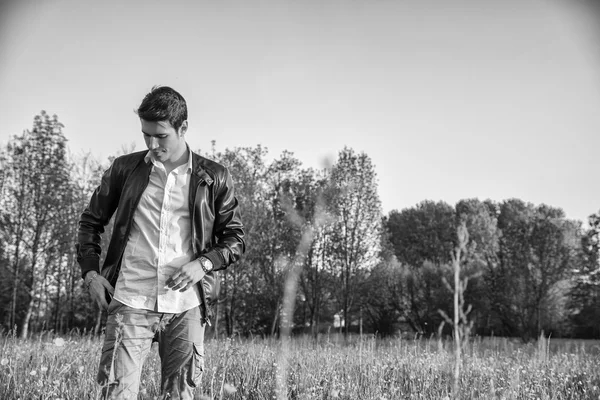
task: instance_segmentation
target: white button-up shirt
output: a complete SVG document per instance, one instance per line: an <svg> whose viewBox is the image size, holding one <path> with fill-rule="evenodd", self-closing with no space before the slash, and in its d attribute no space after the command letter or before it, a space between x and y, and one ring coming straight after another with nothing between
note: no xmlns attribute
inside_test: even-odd
<svg viewBox="0 0 600 400"><path fill-rule="evenodd" d="M181 267L194 259L191 234L191 217L189 211L189 203L190 177L192 169L192 157L188 152L188 162L167 174L163 164L155 159L151 152L147 153L145 161L151 160L153 165L148 184L135 211L129 237L124 253L120 271L113 298L132 308L154 310L167 313L180 313L200 305L199 291L196 285L184 292L174 291L166 287L166 280Z"/></svg>

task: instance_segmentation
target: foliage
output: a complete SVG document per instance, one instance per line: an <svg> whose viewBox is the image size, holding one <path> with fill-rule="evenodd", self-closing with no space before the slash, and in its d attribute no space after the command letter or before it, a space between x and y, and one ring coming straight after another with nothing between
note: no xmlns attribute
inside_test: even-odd
<svg viewBox="0 0 600 400"><path fill-rule="evenodd" d="M571 316L570 320L572 332L575 336L588 338L600 336L600 326L597 322L600 318L600 212L590 215L588 222L589 228L581 235L581 250L579 254L580 261L575 269L573 269L574 283L570 291L570 295L568 307Z"/></svg>
<svg viewBox="0 0 600 400"><path fill-rule="evenodd" d="M391 234L391 239L398 261L418 269L426 260L439 266L451 262L450 255L454 247L455 219L455 211L452 206L444 202L423 201L414 207L406 209L401 212L391 210L388 220L388 228Z"/></svg>
<svg viewBox="0 0 600 400"><path fill-rule="evenodd" d="M469 199L462 200L452 207L444 203L424 202L401 212L392 211L387 222L398 260L406 264L408 271L402 304L407 308L406 317L417 331L433 333L439 322L432 313L432 305L438 304L443 311L448 312L444 305L451 302L438 282L449 272L450 250L456 243L452 233L460 223L465 222L470 233L463 275L469 278L469 285L464 294L465 302L472 305L476 332L484 334L513 335L529 340L543 331L556 335L567 334L566 299L568 295L568 281L573 267L580 263L580 228L578 223L566 219L562 210L544 205L536 206L514 199L499 203Z"/></svg>
<svg viewBox="0 0 600 400"><path fill-rule="evenodd" d="M450 277L451 269L451 252L455 244L455 212L453 207L443 202L424 201L414 207L399 212L395 210L391 211L387 222L387 226L397 259L403 266L405 279L402 290L395 290L394 302L399 306L398 311L404 314L406 320L414 331L428 335L436 333L442 319L438 311L441 309L450 312L451 297L442 282L444 276ZM397 288L401 283L396 283Z"/></svg>
<svg viewBox="0 0 600 400"><path fill-rule="evenodd" d="M380 201L377 192L376 174L371 159L364 153L356 154L352 149L344 148L339 154L337 162L332 168L330 178L330 189L327 196L328 209L332 216L329 235L330 241L326 244L331 247L329 265L333 274L340 284L333 287L339 308L343 313L345 331L347 335L357 303L360 309L363 305L355 296L360 290L365 278L373 267L379 262L381 221L382 214Z"/></svg>
<svg viewBox="0 0 600 400"><path fill-rule="evenodd" d="M288 150L273 159L262 146L227 149L218 153L214 147L206 156L228 166L234 179L246 230L247 252L238 264L220 272L221 292L209 337L246 335L279 336L282 321L293 320L294 332L309 332L316 338L334 328L334 320L346 334L352 331L378 332L383 335L436 334L442 319L438 309L450 314L451 296L442 282L453 275L451 251L457 246L456 229L463 221L470 232L460 278L470 278L463 300L473 306L471 316L476 334L517 336L529 341L543 331L555 335L600 336L600 329L593 323L600 315L600 276L598 268L600 217L592 214L587 230L579 222L566 219L561 209L512 199L499 202L465 198L454 205L427 200L408 208L382 216L375 167L369 155L342 148L334 164L319 170L307 168ZM74 250L77 222L103 172L115 156L99 162L88 154L69 155L59 118L43 113L35 117L32 129L12 138L0 152L0 322L5 329L16 329L23 336L49 328L62 333L78 327L100 333L104 316L83 290ZM284 311L284 283L292 270L299 275L292 316ZM299 245L305 232L312 232L310 243L305 247ZM110 223L104 234L105 239L112 233ZM306 249L306 257L298 257L299 249ZM123 154L134 150L123 147Z"/></svg>
<svg viewBox="0 0 600 400"><path fill-rule="evenodd" d="M516 199L505 201L499 205L498 226L501 232L497 262L490 265L487 281L493 310L501 324L498 334L518 334L526 340L537 336L543 329L547 332L553 329L550 305L555 301L556 295L554 291L560 282L569 278L573 263L577 261L576 252L579 225L565 219L562 210L542 205L536 207Z"/></svg>
<svg viewBox="0 0 600 400"><path fill-rule="evenodd" d="M68 256L72 238L66 221L70 219L69 207L72 194L69 177L69 166L66 153L66 139L62 132L63 126L56 116L51 117L43 111L34 120L33 129L13 138L7 147L0 209L0 223L6 260L4 273L9 279L3 281L6 291L11 292L10 309L2 309L10 325L19 324L21 336L26 337L33 314L37 312L38 320L47 321L52 312L53 303L49 298L55 295L48 290L51 286L56 288L68 268ZM17 314L17 305L26 304L22 307Z"/></svg>

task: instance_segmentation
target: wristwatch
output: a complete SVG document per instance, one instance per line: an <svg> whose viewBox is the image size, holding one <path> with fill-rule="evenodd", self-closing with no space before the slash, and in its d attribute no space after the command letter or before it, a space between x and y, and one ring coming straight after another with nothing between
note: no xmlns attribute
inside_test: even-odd
<svg viewBox="0 0 600 400"><path fill-rule="evenodd" d="M213 270L213 264L211 260L203 256L199 258L200 263L202 268L205 273L205 274Z"/></svg>

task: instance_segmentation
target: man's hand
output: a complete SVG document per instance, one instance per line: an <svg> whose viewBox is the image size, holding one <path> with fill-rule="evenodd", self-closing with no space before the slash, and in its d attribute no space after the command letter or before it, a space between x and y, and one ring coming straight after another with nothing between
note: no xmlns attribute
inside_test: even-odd
<svg viewBox="0 0 600 400"><path fill-rule="evenodd" d="M198 259L196 259L184 265L169 278L166 282L167 287L173 290L179 290L180 292L184 292L192 287L204 277L205 273Z"/></svg>
<svg viewBox="0 0 600 400"><path fill-rule="evenodd" d="M105 290L107 290L112 298L114 293L114 289L110 283L102 276L95 271L91 271L86 274L85 281L88 287L88 291L93 300L104 310L108 310L108 304L105 297Z"/></svg>

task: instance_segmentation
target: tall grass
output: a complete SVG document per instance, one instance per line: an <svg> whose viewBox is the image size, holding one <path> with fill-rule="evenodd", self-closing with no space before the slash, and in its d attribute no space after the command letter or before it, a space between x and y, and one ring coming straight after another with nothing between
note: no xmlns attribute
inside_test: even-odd
<svg viewBox="0 0 600 400"><path fill-rule="evenodd" d="M451 397L453 374L452 343L427 339L409 340L399 338L384 340L369 336L355 337L349 342L334 335L321 337L318 343L309 338L295 338L287 342L287 399L446 399ZM460 385L461 399L600 399L600 360L598 343L540 339L538 343L525 345L503 338L473 340L466 346L462 361ZM56 337L50 332L36 338L23 341L9 334L0 337L0 399L98 399L100 391L95 382L102 340L86 335ZM206 365L202 386L197 392L196 399L273 399L276 395L277 360L282 342L274 339L228 339L206 341ZM159 393L160 371L157 351L153 348L143 370L140 399L156 399Z"/></svg>

